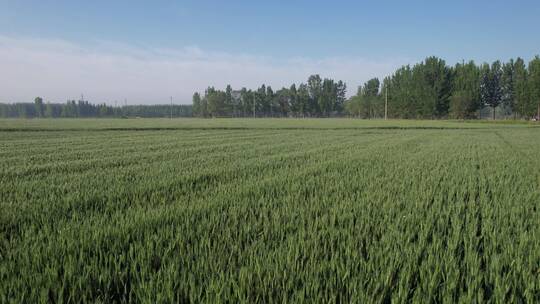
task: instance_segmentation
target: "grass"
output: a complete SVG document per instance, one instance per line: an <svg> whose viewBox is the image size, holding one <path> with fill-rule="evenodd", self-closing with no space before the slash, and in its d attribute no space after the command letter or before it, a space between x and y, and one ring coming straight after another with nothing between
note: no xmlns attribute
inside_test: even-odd
<svg viewBox="0 0 540 304"><path fill-rule="evenodd" d="M540 129L531 124L502 124L444 121L365 121L350 119L213 119L148 119L90 120L0 120L0 302L145 302L314 303L457 302L532 303L540 301Z"/></svg>
<svg viewBox="0 0 540 304"><path fill-rule="evenodd" d="M341 118L329 119L315 119L311 118L301 119L278 119L274 118L240 119L191 119L187 118L181 119L95 119L90 118L86 119L0 119L0 131L48 131L53 130L57 131L92 130L106 130L177 129L367 129L388 128L386 129L408 128L427 129L431 128L438 129L444 128L448 129L459 128L465 129L472 128L497 128L514 126L525 127L540 127L538 123L523 121L480 121L476 120L464 121L410 120L365 120Z"/></svg>

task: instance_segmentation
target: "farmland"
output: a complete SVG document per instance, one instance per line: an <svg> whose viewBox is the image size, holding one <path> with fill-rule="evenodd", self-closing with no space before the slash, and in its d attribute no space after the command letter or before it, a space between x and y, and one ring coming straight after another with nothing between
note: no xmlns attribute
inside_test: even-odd
<svg viewBox="0 0 540 304"><path fill-rule="evenodd" d="M540 302L540 126L532 124L472 123L445 121L373 121L346 119L198 119L36 120L0 120L0 303L71 302L133 302L324 303L453 302L536 303Z"/></svg>

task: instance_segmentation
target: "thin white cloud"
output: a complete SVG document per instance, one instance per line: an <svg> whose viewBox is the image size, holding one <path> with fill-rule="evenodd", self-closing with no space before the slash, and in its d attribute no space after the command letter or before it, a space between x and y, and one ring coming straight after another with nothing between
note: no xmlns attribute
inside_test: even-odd
<svg viewBox="0 0 540 304"><path fill-rule="evenodd" d="M190 103L193 92L198 91L202 92L208 86L223 88L229 83L235 88L245 87L254 89L263 83L270 85L275 89L295 83L305 82L308 76L312 74L343 80L348 84L349 94L354 94L357 86L372 77L380 77L390 74L399 66L410 61L402 58L389 60L372 60L360 58L340 57L316 59L302 57L281 59L245 54L235 54L207 51L194 46L177 49L148 48L108 42L98 42L91 45L81 45L62 40L52 39L19 38L0 36L0 102L16 102L31 101L36 96L42 96L48 101L63 102L68 99L78 98L82 92L91 102L111 102L127 99L130 104L150 103L167 103L171 95L177 103Z"/></svg>

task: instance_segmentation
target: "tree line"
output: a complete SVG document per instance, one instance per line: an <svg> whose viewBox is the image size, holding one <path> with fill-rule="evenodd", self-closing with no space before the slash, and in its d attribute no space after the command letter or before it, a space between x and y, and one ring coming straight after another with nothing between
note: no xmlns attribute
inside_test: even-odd
<svg viewBox="0 0 540 304"><path fill-rule="evenodd" d="M448 66L443 59L435 57L429 57L422 62L413 66L407 65L400 68L380 83L379 78L373 78L358 88L357 94L346 102L345 109L351 115L366 118L384 118L386 105L388 117L397 118L435 119L440 118L473 119L481 117L483 108L489 107L493 120L498 114L507 117L528 119L540 114L540 57L537 56L527 64L520 58L503 63L499 61L478 65L473 61L459 63L453 66Z"/></svg>
<svg viewBox="0 0 540 304"><path fill-rule="evenodd" d="M90 103L86 100L68 100L65 104L55 103L44 103L42 97L36 97L33 103L18 103L8 104L0 103L0 117L7 118L84 118L98 117L109 118L134 117L192 117L192 105L135 105L111 106L104 103L100 104L94 104Z"/></svg>
<svg viewBox="0 0 540 304"><path fill-rule="evenodd" d="M312 75L308 78L306 83L295 84L274 91L271 86L263 85L254 90L244 88L234 91L229 84L224 91L209 86L202 95L197 91L193 96L192 105L126 105L118 107L105 104L92 104L84 100L68 100L65 104L55 103L44 103L42 98L38 97L31 103L0 104L0 117L48 118L67 117L221 117L310 117L351 116L363 118L382 118L386 115L390 118L419 119L440 119L444 118L467 119L483 118L487 107L491 109L491 118L502 117L522 118L529 119L540 115L540 57L536 56L528 63L520 58L506 62L497 61L478 65L473 61L458 63L453 66L448 66L444 60L436 57L429 57L414 66L406 65L401 67L381 82L378 78L371 79L359 87L355 95L348 99L346 97L347 88L344 82Z"/></svg>
<svg viewBox="0 0 540 304"><path fill-rule="evenodd" d="M527 64L520 58L503 63L499 61L477 65L474 61L464 62L449 67L443 59L435 57L429 57L414 66L404 65L382 81L377 78L370 79L358 88L356 95L346 100L346 84L342 81L336 81L315 75L310 76L307 82L273 91L271 87L263 84L256 90L247 89L233 90L229 84L224 91L209 86L202 95L197 91L193 96L193 115L200 117L322 117L347 115L364 118L380 118L384 117L410 119L441 119L445 118L464 119L472 119L485 117L486 107L491 108L490 114L495 120L497 112L504 117L521 118L531 118L540 113L540 57L537 56Z"/></svg>
<svg viewBox="0 0 540 304"><path fill-rule="evenodd" d="M346 86L344 82L326 78L322 79L319 75L312 75L308 78L307 83L293 84L289 88L284 87L276 91L264 84L255 90L248 89L234 90L229 84L224 91L209 86L202 95L196 91L193 96L193 115L200 117L325 117L337 115L343 113L346 96Z"/></svg>

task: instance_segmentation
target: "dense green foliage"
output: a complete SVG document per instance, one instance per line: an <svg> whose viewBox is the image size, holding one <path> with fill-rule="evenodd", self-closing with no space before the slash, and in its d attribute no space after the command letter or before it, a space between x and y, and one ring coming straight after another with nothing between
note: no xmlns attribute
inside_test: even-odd
<svg viewBox="0 0 540 304"><path fill-rule="evenodd" d="M357 94L346 100L346 85L341 81L336 82L331 79L323 79L318 75L310 76L306 84L294 85L274 92L270 86L263 85L254 91L243 88L235 92L229 84L224 92L209 86L202 97L197 91L193 96L194 116L203 117L320 117L350 115L363 118L384 118L386 105L389 118L422 119L439 119L444 118L467 119L481 118L483 107L490 107L493 120L498 112L501 117L523 118L528 119L540 115L540 56L531 60L527 68L522 58L504 63L496 61L490 65L486 63L479 66L472 61L460 63L449 67L444 60L436 57L429 57L412 67L408 65L401 67L381 83L378 78L373 78L358 88Z"/></svg>
<svg viewBox="0 0 540 304"><path fill-rule="evenodd" d="M380 81L376 78L371 80L358 89L358 93L349 100L346 105L349 114L365 118L383 118L387 92L388 94L388 117L395 118L414 118L423 119L446 118L469 119L478 118L481 114L480 110L484 107L491 107L491 113L494 120L498 112L502 117L525 118L531 118L540 114L540 57L536 56L529 64L527 68L521 58L503 64L499 61L478 66L473 61L460 63L452 67L446 65L445 61L435 57L429 57L424 61L411 67L407 65L402 67L389 77L385 78L379 91L378 85L374 91L369 87Z"/></svg>
<svg viewBox="0 0 540 304"><path fill-rule="evenodd" d="M77 101L73 100L68 101L64 104L50 103L44 103L42 97L36 97L34 103L22 103L6 104L0 103L0 118L78 118L101 117L111 118L114 117L170 117L172 113L172 117L192 117L192 105L135 105L113 106L105 104L92 104L85 100L81 100Z"/></svg>
<svg viewBox="0 0 540 304"><path fill-rule="evenodd" d="M44 120L0 120L0 303L74 302L225 303L366 303L381 302L450 303L459 302L536 303L540 302L540 128L532 124L499 124L422 121L366 121L347 119L253 120Z"/></svg>
<svg viewBox="0 0 540 304"><path fill-rule="evenodd" d="M540 119L540 56L535 56L527 66L521 57L504 63L496 61L491 64L476 65L473 61L460 63L449 67L444 60L436 57L429 57L412 67L407 65L400 68L381 82L378 78L371 79L358 88L356 95L346 100L346 85L342 80L337 81L327 78L322 79L319 75L311 75L307 82L274 91L270 86L263 85L255 90L243 88L235 91L229 84L224 91L209 86L202 96L198 91L193 94L192 105L138 105L114 107L106 104L92 104L84 100L71 100L64 104L45 102L38 96L33 103L0 104L0 118L21 117L25 118L90 117L283 117L337 117L345 115L364 118L384 118L386 109L389 118L412 119L465 119L484 118L487 106L491 118L509 118Z"/></svg>
<svg viewBox="0 0 540 304"><path fill-rule="evenodd" d="M270 86L263 85L254 91L244 88L235 92L229 84L224 91L217 90L213 87L209 87L205 92L203 98L197 91L193 96L193 112L196 117L221 117L225 116L242 117L321 117L335 116L342 113L346 95L346 84L342 81L335 81L327 78L323 79L318 75L313 75L308 78L307 84L302 83L298 87L294 84L289 88L283 88L275 92Z"/></svg>

